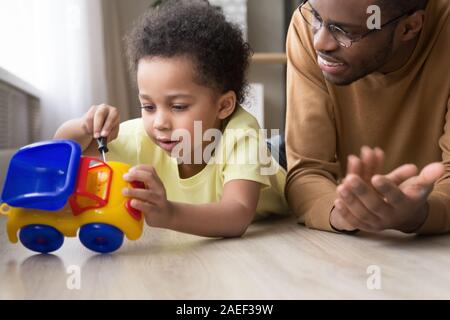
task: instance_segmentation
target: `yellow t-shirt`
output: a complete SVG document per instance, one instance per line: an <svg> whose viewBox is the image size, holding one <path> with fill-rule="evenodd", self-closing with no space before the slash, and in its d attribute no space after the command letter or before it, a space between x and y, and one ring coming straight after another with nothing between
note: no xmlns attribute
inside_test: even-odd
<svg viewBox="0 0 450 320"><path fill-rule="evenodd" d="M250 180L262 184L260 197L256 212L258 218L272 214L288 214L288 207L284 195L284 188L286 180L286 171L276 162L274 158L267 154L268 150L264 140L259 134L259 126L255 118L242 108L240 106L227 123L222 136L214 154L204 169L196 175L187 179L180 179L177 160L171 157L147 136L141 118L128 121L121 124L118 138L108 145L109 151L107 156L109 161L119 161L132 165L145 164L153 166L165 187L167 195L169 201L196 204L215 203L221 201L225 183L234 180ZM264 156L259 156L260 150L264 150Z"/></svg>

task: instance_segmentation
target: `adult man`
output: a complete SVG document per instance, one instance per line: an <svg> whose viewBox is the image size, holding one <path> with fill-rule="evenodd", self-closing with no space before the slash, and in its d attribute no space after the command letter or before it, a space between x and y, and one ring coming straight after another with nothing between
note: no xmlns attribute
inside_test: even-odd
<svg viewBox="0 0 450 320"><path fill-rule="evenodd" d="M450 108L450 80L449 67L450 45L450 0L310 0L303 2L294 15L287 40L288 69L287 153L289 169L286 194L292 209L306 226L324 230L350 232L360 230L375 232L387 229L394 229L409 233L442 233L450 230ZM374 7L381 10L381 23L377 29L370 29L368 21Z"/></svg>

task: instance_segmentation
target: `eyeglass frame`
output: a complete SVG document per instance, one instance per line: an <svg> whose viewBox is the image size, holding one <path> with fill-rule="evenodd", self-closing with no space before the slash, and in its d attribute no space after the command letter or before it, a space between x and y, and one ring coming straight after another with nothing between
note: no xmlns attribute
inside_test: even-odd
<svg viewBox="0 0 450 320"><path fill-rule="evenodd" d="M347 32L338 26L331 24L326 23L323 19L319 16L321 20L317 20L320 22L320 27L316 30L319 30L325 25L327 29L333 37L338 44L342 47L346 48L350 48L353 44L360 41L364 38L374 33L382 30L386 26L398 21L402 18L406 16L410 16L418 10L413 9L395 18L388 21L380 26L380 28L370 30L362 34L357 35L356 37L350 36L351 33ZM336 38L333 29L341 33L350 40L350 46L347 46ZM303 2L299 5L298 9L300 14L307 24L313 27L304 16L302 12L302 8L310 0L303 0ZM303 9L308 11L317 19L314 12L304 7ZM314 10L312 6L310 7Z"/></svg>

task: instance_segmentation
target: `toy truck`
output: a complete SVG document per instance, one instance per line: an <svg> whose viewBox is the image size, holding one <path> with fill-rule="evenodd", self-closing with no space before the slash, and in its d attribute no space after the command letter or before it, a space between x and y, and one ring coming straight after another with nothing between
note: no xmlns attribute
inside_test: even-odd
<svg viewBox="0 0 450 320"><path fill-rule="evenodd" d="M0 214L7 217L7 232L9 240L13 243L17 243L19 239L26 248L39 253L48 253L58 250L62 245L65 237L78 237L83 245L94 252L109 253L121 248L125 234L129 240L139 240L143 230L143 217L141 212L131 207L129 198L122 195L123 188L143 187L136 183L128 183L122 177L131 168L127 164L116 162L105 162L95 158L82 156L79 144L69 140L55 140L37 143L21 148L15 153L10 161L1 197Z"/></svg>

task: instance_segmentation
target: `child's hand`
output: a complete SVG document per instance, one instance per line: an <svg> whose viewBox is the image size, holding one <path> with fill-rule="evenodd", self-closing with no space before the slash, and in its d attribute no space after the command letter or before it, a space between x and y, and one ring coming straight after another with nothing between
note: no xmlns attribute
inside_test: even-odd
<svg viewBox="0 0 450 320"><path fill-rule="evenodd" d="M82 126L85 131L87 135L91 136L96 139L102 137L107 137L109 142L117 138L119 130L120 120L120 116L118 110L114 107L104 104L96 105L91 107L87 113L83 116L82 121Z"/></svg>
<svg viewBox="0 0 450 320"><path fill-rule="evenodd" d="M171 203L167 199L165 187L153 167L146 165L140 165L130 169L128 173L124 175L124 180L130 183L136 181L144 183L146 189L124 189L123 194L128 197L132 198L131 205L134 208L141 211L144 215L148 225L153 227L170 228L173 212Z"/></svg>

